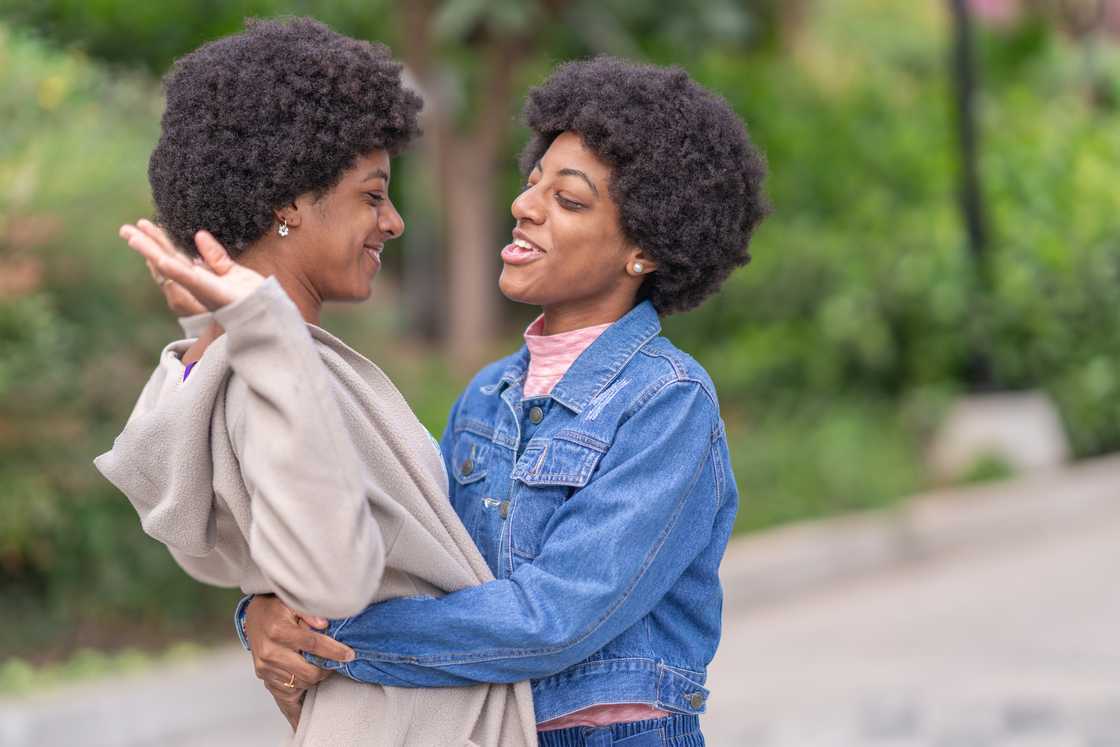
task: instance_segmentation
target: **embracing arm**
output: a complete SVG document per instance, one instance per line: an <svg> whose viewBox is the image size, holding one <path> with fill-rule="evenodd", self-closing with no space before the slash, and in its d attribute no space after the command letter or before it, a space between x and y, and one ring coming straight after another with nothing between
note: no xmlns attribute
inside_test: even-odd
<svg viewBox="0 0 1120 747"><path fill-rule="evenodd" d="M656 605L710 540L715 518L723 502L726 477L717 442L722 436L715 404L696 382L682 381L669 383L621 428L617 437L642 446L625 454L621 449L606 452L592 482L572 495L551 520L537 559L519 568L508 578L461 590L438 599L396 599L371 606L360 615L332 626L332 635L358 653L345 672L360 681L427 687L515 681L546 676L582 661L644 617Z"/></svg>

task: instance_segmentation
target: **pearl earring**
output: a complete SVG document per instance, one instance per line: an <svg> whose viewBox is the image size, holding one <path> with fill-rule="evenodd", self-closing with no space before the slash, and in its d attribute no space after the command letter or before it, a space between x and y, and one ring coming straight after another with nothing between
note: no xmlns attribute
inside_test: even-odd
<svg viewBox="0 0 1120 747"><path fill-rule="evenodd" d="M635 274L641 274L644 269L644 265L640 262L635 262L633 265L633 270Z"/></svg>
<svg viewBox="0 0 1120 747"><path fill-rule="evenodd" d="M281 219L281 223L278 229L278 233L280 237L284 237L288 236L290 230L286 222L286 219Z"/></svg>

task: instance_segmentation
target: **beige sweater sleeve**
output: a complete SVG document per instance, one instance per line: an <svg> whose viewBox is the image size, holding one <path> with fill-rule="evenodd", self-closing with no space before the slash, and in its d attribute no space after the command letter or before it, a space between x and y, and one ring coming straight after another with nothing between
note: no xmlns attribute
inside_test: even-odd
<svg viewBox="0 0 1120 747"><path fill-rule="evenodd" d="M370 508L369 495L376 489L366 477L356 449L347 432L329 374L301 316L273 277L247 298L215 312L214 317L225 330L232 373L227 394L227 426L251 500L250 557L284 602L298 611L331 618L353 615L368 605L378 588L384 567L384 548L381 532Z"/></svg>

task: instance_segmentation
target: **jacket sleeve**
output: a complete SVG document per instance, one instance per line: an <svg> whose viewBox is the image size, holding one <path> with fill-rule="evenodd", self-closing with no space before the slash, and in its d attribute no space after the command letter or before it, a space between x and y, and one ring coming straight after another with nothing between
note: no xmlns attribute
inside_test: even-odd
<svg viewBox="0 0 1120 747"><path fill-rule="evenodd" d="M361 681L426 687L508 682L551 675L584 660L649 613L709 542L722 500L723 464L714 445L723 436L715 403L696 381L676 381L666 384L619 429L614 446L602 458L597 473L559 508L546 529L539 556L504 579L460 590L441 598L397 599L373 605L358 616L332 624L330 632L359 655L343 671Z"/></svg>
<svg viewBox="0 0 1120 747"><path fill-rule="evenodd" d="M370 509L368 493L375 488L366 481L358 453L346 427L331 377L301 316L273 277L251 295L213 314L225 330L232 370L227 399L227 425L251 499L250 553L253 561L274 587L275 592L289 607L306 613L330 617L350 615L368 605L380 583L384 565L382 534Z"/></svg>

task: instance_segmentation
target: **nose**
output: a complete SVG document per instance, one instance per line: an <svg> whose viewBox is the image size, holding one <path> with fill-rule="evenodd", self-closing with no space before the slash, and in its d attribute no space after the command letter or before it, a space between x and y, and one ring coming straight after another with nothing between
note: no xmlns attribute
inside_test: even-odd
<svg viewBox="0 0 1120 747"><path fill-rule="evenodd" d="M386 200L378 214L378 229L388 238L398 238L403 234L405 227L404 221L395 207L391 200Z"/></svg>
<svg viewBox="0 0 1120 747"><path fill-rule="evenodd" d="M513 201L511 205L511 213L519 224L522 220L538 224L542 222L543 216L540 200L534 185L526 187Z"/></svg>

